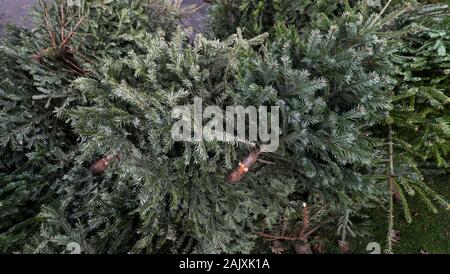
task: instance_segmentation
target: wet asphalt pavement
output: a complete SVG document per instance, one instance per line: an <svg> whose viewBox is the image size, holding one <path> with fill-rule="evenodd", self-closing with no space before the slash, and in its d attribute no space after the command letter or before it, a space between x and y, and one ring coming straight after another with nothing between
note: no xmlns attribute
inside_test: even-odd
<svg viewBox="0 0 450 274"><path fill-rule="evenodd" d="M26 27L31 26L31 22L27 14L29 10L35 2L35 0L0 0L0 34L2 34L5 25L11 23L9 24L14 24Z"/></svg>

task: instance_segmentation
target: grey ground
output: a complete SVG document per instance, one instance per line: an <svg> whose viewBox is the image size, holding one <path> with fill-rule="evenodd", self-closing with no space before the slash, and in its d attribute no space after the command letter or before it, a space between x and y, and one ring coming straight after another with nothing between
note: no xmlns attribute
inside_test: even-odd
<svg viewBox="0 0 450 274"><path fill-rule="evenodd" d="M28 16L28 12L33 5L38 1L36 0L0 0L0 37L2 34L4 28L6 24L15 24L20 26L29 27L31 26L31 21ZM184 20L184 24L188 25L193 27L196 32L202 32L205 28L205 23L207 11L207 5L200 9L197 13ZM185 5L189 5L193 4L202 5L204 4L202 0L184 0L183 3Z"/></svg>

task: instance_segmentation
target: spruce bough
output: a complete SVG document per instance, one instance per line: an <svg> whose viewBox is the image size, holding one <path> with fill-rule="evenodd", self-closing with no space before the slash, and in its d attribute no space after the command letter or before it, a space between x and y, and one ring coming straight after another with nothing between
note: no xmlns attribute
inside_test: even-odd
<svg viewBox="0 0 450 274"><path fill-rule="evenodd" d="M364 209L382 206L386 201L388 189L371 171L382 156L369 129L383 120L390 109L389 93L394 83L387 73L393 70L386 38L379 35L378 16L365 9L358 10L321 1L327 11L310 17L310 23L299 26L280 13L268 29L255 27L224 34L221 40L206 39L201 34L190 40L190 34L177 27L180 14L164 1L130 1L130 6L119 0L103 3L92 0L78 5L71 1L56 1L50 7L44 4L36 18L40 28L32 32L21 30L11 35L0 49L0 60L8 65L1 68L4 78L0 83L2 160L0 194L2 223L0 227L0 252L61 253L71 241L79 243L84 253L249 253L255 250L258 237L273 239L301 229L303 245L288 240L282 244L271 242L273 251L309 251L308 238L325 227L334 229L341 238L341 246L347 246L348 237L365 233L352 218L365 216ZM201 98L205 106L279 106L282 113L282 132L280 148L277 152L260 154L252 160L247 174L232 185L226 180L241 160L249 156L259 145L240 140L226 143L214 141L175 142L171 137L173 107L180 105L191 106L195 98ZM70 36L71 58L32 58L50 47L61 23L61 6L67 14L81 17L69 24L68 32L76 28L81 32ZM68 62L76 60L83 73Z"/></svg>

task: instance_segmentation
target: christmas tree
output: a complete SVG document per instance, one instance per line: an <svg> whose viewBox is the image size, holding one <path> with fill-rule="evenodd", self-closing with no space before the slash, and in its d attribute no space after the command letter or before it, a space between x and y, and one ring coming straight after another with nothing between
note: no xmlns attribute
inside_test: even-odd
<svg viewBox="0 0 450 274"><path fill-rule="evenodd" d="M141 48L122 59L105 59L103 67L95 78L80 78L74 84L81 93L91 95L92 106L59 109L59 115L71 124L82 140L80 144L81 154L76 160L81 164L95 162L94 170L109 187L95 188L99 195L110 201L109 206L120 207L127 217L115 216L116 222L125 222L134 236L133 252L251 252L258 234L274 232L283 218L292 218L303 203L322 210L321 220L337 229L345 241L345 235L358 233L352 226L349 216L359 216L361 209L381 204L386 191L385 184L373 184L365 175L378 154L365 130L377 121L389 106L385 92L391 83L385 72L387 65L383 38L376 37L376 16L351 11L330 23L326 32L315 29L301 35L294 29L279 25L274 40L262 45L261 36L245 41L240 31L223 42L206 40L200 36L191 45L183 32L178 32L167 42L161 35L150 35L140 42ZM279 150L273 153L257 152L263 143L249 144L245 139L235 139L227 143L196 140L189 142L174 142L171 135L172 126L176 121L171 117L172 108L178 105L192 106L196 98L201 98L204 107L215 106L224 109L228 106L279 106L284 120ZM70 199L81 206L93 204L92 208L75 210L88 213L87 222L100 225L91 228L98 234L111 224L105 222L110 218L100 215L113 211L105 209L104 200L95 202L91 196L81 204L79 196ZM128 199L110 191L110 187L127 191ZM241 159L241 169L235 169ZM109 228L110 234L118 228Z"/></svg>
<svg viewBox="0 0 450 274"><path fill-rule="evenodd" d="M404 197L401 187L416 188L425 196L433 191L420 182L413 185L390 179L390 190L386 183L386 160L389 155L391 176L407 159L416 162L417 151L407 147L394 158L394 138L424 150L442 165L447 144L443 140L436 149L424 145L409 133L410 125L428 127L426 138L444 140L446 121L442 116L445 103L446 73L431 79L422 78L426 65L414 76L406 71L438 60L430 52L444 53L440 45L448 43L443 21L423 22L434 41L420 48L414 38L402 47L392 39L392 29L415 29L408 21L419 22L407 15L396 21L385 6L368 6L366 1L242 1L215 3L213 33L209 39L182 29L179 20L185 13L177 2L159 0L145 1L70 1L56 0L48 4L42 1L34 14L37 28L31 31L14 28L8 35L0 49L2 79L0 83L0 143L3 149L0 153L0 252L63 253L72 242L79 243L82 253L248 253L261 251L261 239L275 253L311 253L317 249L312 244L314 236L326 229L337 233L341 250L349 250L348 238L366 233L358 220L366 218L367 209L385 206L395 189ZM251 139L254 128L265 121L252 122L252 110L264 110L270 117L271 132L259 135L271 138ZM406 123L403 105L420 96L428 101L414 100L414 109ZM390 127L388 156L384 151L386 120ZM424 91L413 78L435 86ZM174 131L175 125L183 125L187 138ZM442 12L443 7L425 7L426 12ZM244 124L239 124L239 110L244 111ZM421 10L408 10L420 18ZM266 149L273 140L277 149ZM222 18L236 18L227 24ZM237 112L228 116L230 106ZM439 125L426 124L441 120ZM407 32L423 38L418 32ZM443 72L447 62L442 60Z"/></svg>
<svg viewBox="0 0 450 274"><path fill-rule="evenodd" d="M323 5L325 1L220 1L214 2L212 28L220 36L238 27L244 27L250 36L265 31L272 33L272 40L279 36L276 25L288 23L298 32L303 33L313 28L323 28L330 24L330 18L339 16L344 12L354 8L378 13L377 21L382 27L376 33L383 37L389 37L389 48L385 53L394 72L389 74L397 81L396 87L390 93L386 92L392 107L387 108L386 125L380 132L378 125L365 130L372 136L381 139L379 154L376 158L382 163L379 169L376 164L365 174L373 174L372 179L376 181L386 179L384 175L389 173L388 178L390 190L398 200L402 201L406 219L410 222L411 218L405 192L411 195L418 194L428 205L433 212L438 212L431 199L447 209L448 204L439 194L434 192L427 184L422 173L430 168L435 170L435 164L426 161L434 158L440 167L446 167L445 156L448 152L448 99L446 68L448 64L446 52L448 35L447 28L448 6L444 4L423 5L414 1L407 1L399 6L399 1L361 1L357 3L350 1L334 2L334 4ZM224 22L227 18L232 18L228 25ZM390 221L393 216L391 206ZM219 28L225 24L228 28Z"/></svg>
<svg viewBox="0 0 450 274"><path fill-rule="evenodd" d="M450 102L448 85L449 79L448 75L449 61L448 55L449 43L448 21L449 8L447 4L426 4L417 6L399 18L390 29L401 34L398 47L391 57L396 69L393 75L398 81L392 92L391 97L393 108L387 119L387 130L382 132L387 138L389 165L387 169L390 188L396 199L401 201L405 218L410 223L412 218L408 202L408 196L416 196L423 200L432 213L438 213L438 207L450 210L448 202L440 194L434 191L431 184L431 174L436 173L441 174L446 172L450 138L449 115L448 107ZM394 226L393 200L391 200L389 215L388 252L392 252L393 225ZM386 175L386 169L381 168L380 172Z"/></svg>
<svg viewBox="0 0 450 274"><path fill-rule="evenodd" d="M82 171L73 178L67 180L67 172L75 167L74 156L79 153L78 138L69 126L55 116L54 111L61 107L73 105L89 105L85 95L73 89L72 83L78 76L91 74L91 70L95 71L99 61L105 56L123 56L135 46L131 38L160 29L174 30L182 13L178 8L167 1L131 1L132 6L124 1L94 1L54 1L49 4L41 0L33 13L36 29L31 31L12 27L1 45L0 52L2 79L0 83L1 129L0 203L2 223L0 227L0 251L7 252L23 250L25 245L30 244L32 237L39 234L42 219L39 215L42 206L59 205L63 203L63 193L71 188L70 182L83 181L87 172Z"/></svg>

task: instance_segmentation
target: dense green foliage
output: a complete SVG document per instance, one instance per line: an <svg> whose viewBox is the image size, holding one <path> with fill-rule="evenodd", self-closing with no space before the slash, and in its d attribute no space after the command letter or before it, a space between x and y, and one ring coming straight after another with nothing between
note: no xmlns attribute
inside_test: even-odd
<svg viewBox="0 0 450 274"><path fill-rule="evenodd" d="M370 4L369 8L378 9L383 1L369 0L365 1L349 0L340 1L332 0L276 0L272 1L262 0L243 0L231 1L213 0L212 4L210 24L214 35L220 38L225 38L235 32L237 27L242 28L245 37L251 37L266 32L273 33L275 26L280 23L294 27L301 33L316 28L320 29L326 28L332 18L342 15L345 11L361 2L366 2Z"/></svg>
<svg viewBox="0 0 450 274"><path fill-rule="evenodd" d="M440 167L447 167L446 156L450 150L450 115L449 111L450 97L450 36L448 27L450 23L450 11L447 5L427 5L419 9L399 20L397 28L408 32L402 36L402 45L392 58L397 65L397 78L399 79L393 100L396 106L391 118L399 138L407 144L398 144L411 155L423 161L430 159L435 160Z"/></svg>
<svg viewBox="0 0 450 274"><path fill-rule="evenodd" d="M63 203L65 191L74 191L75 182L85 182L88 172L82 170L72 179L68 173L74 166L73 158L78 152L77 137L65 123L55 117L54 112L59 107L73 105L87 105L86 96L72 88L72 82L76 77L72 67L61 58L54 58L42 54L53 47L50 34L53 31L57 47L64 41L60 34L61 26L61 6L64 13L65 27L64 36L68 36L85 15L89 20L83 20L76 34L71 37L68 45L76 51L73 58L87 70L94 70L102 56L124 56L133 46L132 37L137 37L164 26L169 31L174 30L179 16L175 8L164 1L133 1L133 5L120 1L93 1L55 1L48 5L43 4L32 14L37 28L32 31L22 29L12 28L0 48L1 71L0 92L1 118L0 129L1 160L0 173L0 214L2 221L0 225L0 250L4 252L19 251L27 244L31 244L33 235L39 234L41 217L38 215L43 205L58 206ZM33 59L36 55L43 55L40 63Z"/></svg>
<svg viewBox="0 0 450 274"><path fill-rule="evenodd" d="M201 35L194 37L178 25L182 12L165 0L140 1L56 0L47 6L44 2L34 15L37 28L32 31L13 29L1 45L0 118L0 252L64 253L68 243L77 242L84 253L248 253L259 249L258 235L285 235L287 230L298 234L299 227L332 231L345 246L349 237L366 233L362 222L371 208L385 208L389 195L385 174L384 131L386 120L394 131L398 190L404 200L403 189L411 194L418 192L427 202L430 196L446 207L446 202L424 184L417 160L435 159L443 167L448 149L448 38L447 19L422 17L431 12L446 14L446 7L428 7L411 11L396 21L379 14L380 6L366 6L366 1L216 1L212 11L214 35L222 40L207 39ZM172 127L179 119L171 113L176 106L186 106L186 110L195 111L193 104L196 98L202 98L203 107L216 106L223 111L228 106L279 106L282 118L280 148L275 153L264 153L241 182L231 185L225 179L251 151L264 143L238 139L227 142L199 140L175 142L171 134ZM303 242L297 240L271 246L272 250L299 251ZM402 34L403 44L391 42L393 28ZM92 168L103 161L107 165L101 172ZM305 209L310 211L309 222L305 225Z"/></svg>
<svg viewBox="0 0 450 274"><path fill-rule="evenodd" d="M398 196L402 203L405 218L408 223L412 222L412 216L407 196L415 196L420 198L432 213L438 213L438 208L450 209L449 204L440 193L434 191L429 179L424 176L424 172L428 174L437 170L441 173L448 167L447 160L450 142L449 87L449 38L449 7L445 4L438 5L423 5L416 8L399 18L393 27L395 31L402 33L396 52L391 57L396 66L394 75L398 82L392 93L391 98L393 109L389 114L387 124L393 135L394 164L393 179Z"/></svg>
<svg viewBox="0 0 450 274"><path fill-rule="evenodd" d="M253 98L261 98L260 94L267 91L277 94L276 99L284 110L289 126L285 129L278 155L287 162L280 164L279 172L290 174L297 178L301 193L313 204L325 204L329 213L334 217L357 216L361 208L377 206L383 203L384 189L383 184L372 183L370 176L364 176L377 158L377 152L366 130L383 116L384 112L389 108L386 93L390 86L390 80L385 73L390 66L385 57L384 41L374 35L373 29L367 28L375 17L364 18L361 13L349 13L335 21L326 32L313 30L301 35L295 29L281 26L275 32L275 39L262 50L263 56L262 60L254 58L244 62L243 80L245 84L243 90L252 90ZM345 235L353 235L348 218L340 218L338 222L340 235L345 241ZM315 169L311 175L309 165L302 165L305 156ZM318 85L309 85L305 77L313 77ZM373 70L372 64L376 64L377 69ZM372 41L359 44L358 41ZM271 97L263 96L264 101ZM305 106L309 111L302 110ZM256 104L261 103L253 99Z"/></svg>
<svg viewBox="0 0 450 274"><path fill-rule="evenodd" d="M209 41L199 37L192 46L184 32L177 32L170 42L164 40L162 34L151 35L141 40L139 51L131 51L126 58L118 60L105 60L104 65L98 76L100 82L89 78L78 79L75 84L81 91L89 92L89 98L95 102L92 106L61 110L60 116L68 118L76 132L84 139L81 145L83 153L78 160L81 164L86 160L91 161L102 155L121 153L124 158L106 172L104 179L107 185L98 187L99 198L81 197L89 201L95 214L85 208L82 202L79 211L90 214L88 223L96 223L101 231L109 210L103 204L105 199L115 201L108 206L126 206L124 213L134 218L126 220L123 216L115 216L115 220L125 222L132 228L135 242L129 249L133 252L199 252L206 253L227 252L251 252L256 222L264 222L270 225L288 202L287 196L293 191L293 181L278 176L254 179L252 184L243 184L238 188L225 183L227 170L232 169L246 148L238 142L225 143L200 141L177 143L172 141L171 130L175 121L171 116L174 106L192 104L194 97L202 98L205 105L216 105L228 101L225 92L235 79L227 77L227 71L232 69L237 57L248 52L247 48L255 42L231 39L227 42ZM106 226L109 232L117 231L116 227ZM117 189L123 189L128 195L117 193ZM78 204L80 197L73 197L73 202ZM117 239L107 238L118 243Z"/></svg>
<svg viewBox="0 0 450 274"><path fill-rule="evenodd" d="M329 26L329 17L338 17L348 8L373 11L383 14L380 24L385 25L377 32L383 37L390 37L389 46L392 51L386 53L393 64L390 74L397 82L392 92L386 93L392 106L384 122L377 126L366 130L381 140L379 160L382 165L374 165L369 173L374 174L373 179L380 182L385 181L389 169L388 134L389 129L393 135L393 161L392 180L396 197L402 201L405 216L408 222L412 221L407 199L407 194L420 197L428 206L432 212L438 212L435 203L447 210L448 202L439 194L432 190L423 174L436 170L436 166L442 169L447 167L446 158L448 154L449 135L448 48L449 7L445 4L422 4L422 2L440 2L438 1L408 1L404 4L399 1L360 1L356 3L349 1L333 1L333 4L323 5L325 1L220 1L214 2L212 28L220 37L238 27L243 27L248 35L254 35L264 31L270 32L273 40L279 37L278 24L288 24L302 34L310 29ZM234 19L227 22L228 17ZM397 8L403 6L407 8Z"/></svg>
<svg viewBox="0 0 450 274"><path fill-rule="evenodd" d="M342 9L342 5L337 1L331 0L309 1L300 1L296 0L282 1L249 0L239 1L222 1L218 0L213 2L213 7L211 13L211 23L214 34L219 37L224 38L234 33L237 27L241 27L245 35L252 36L266 32L272 31L277 22L282 22L288 25L294 26L299 30L310 26L311 22L323 15L326 19L340 8Z"/></svg>
<svg viewBox="0 0 450 274"><path fill-rule="evenodd" d="M122 60L106 60L96 79L84 78L76 80L74 84L94 105L87 107L67 108L59 111L61 116L69 120L78 135L82 137L80 163L105 155L123 154L123 160L107 172L108 184L126 189L130 197L124 201L137 220L127 220L130 226L135 225L137 241L132 250L136 252L179 251L185 244L195 252L251 252L257 231L272 229L286 210L294 214L296 205L305 202L328 209L325 217L333 219L343 234L353 234L349 221L339 222L338 218L351 212L356 215L360 209L378 205L383 199L384 185L371 184L360 172L370 167L375 154L369 138L365 137L363 129L373 124L388 106L383 92L391 83L384 73L384 41L375 37L367 21L359 20L362 14L348 14L335 23L327 33L312 31L306 34L304 42L296 32L280 26L278 40L260 48L262 55L256 53L239 34L224 42L211 42L200 37L191 46L183 34L179 33L168 43L159 35L143 40L139 51L132 51ZM274 164L259 164L253 172L235 187L225 183L226 176L249 150L238 143L225 144L214 142L173 143L170 133L174 120L170 117L173 106L193 104L194 96L202 98L205 105L280 106L285 122L282 146L278 152L265 154L264 158ZM95 203L91 197L86 197L94 207L89 211L78 201L85 198L76 196L72 202L82 205L80 212L94 212L105 207L101 202ZM101 197L116 196L107 187L96 191ZM369 62L376 62L382 69L371 72ZM366 41L368 37L376 38L363 45L355 45L355 40ZM89 223L98 223L105 217L93 216ZM115 208L121 204L115 199Z"/></svg>

